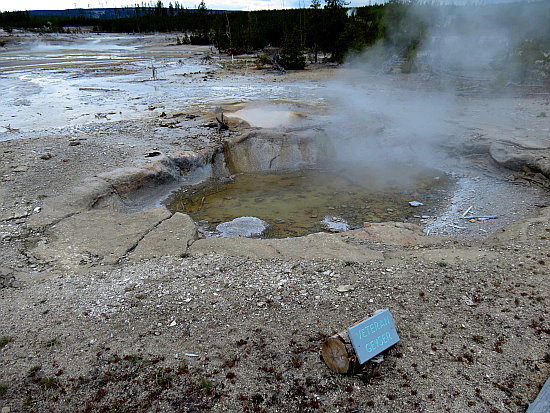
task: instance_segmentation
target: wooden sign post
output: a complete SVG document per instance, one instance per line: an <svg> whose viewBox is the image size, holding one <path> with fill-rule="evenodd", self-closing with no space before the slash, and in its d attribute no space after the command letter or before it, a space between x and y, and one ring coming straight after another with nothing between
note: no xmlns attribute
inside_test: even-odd
<svg viewBox="0 0 550 413"><path fill-rule="evenodd" d="M330 369L338 373L349 373L353 371L357 365L361 365L395 344L400 341L390 311L386 309L384 310L379 310L371 317L365 319L354 325L347 330L330 337L324 343L322 349L322 355L324 360Z"/></svg>

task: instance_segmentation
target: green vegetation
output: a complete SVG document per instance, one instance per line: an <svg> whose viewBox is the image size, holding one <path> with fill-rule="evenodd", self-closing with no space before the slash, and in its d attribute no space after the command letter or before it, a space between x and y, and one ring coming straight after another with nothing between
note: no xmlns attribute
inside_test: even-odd
<svg viewBox="0 0 550 413"><path fill-rule="evenodd" d="M9 343L13 341L13 338L9 336L4 336L0 337L0 349L4 347Z"/></svg>
<svg viewBox="0 0 550 413"><path fill-rule="evenodd" d="M54 377L43 377L45 378L40 378L37 383L41 387L45 389L54 389L60 387L60 384L58 379Z"/></svg>
<svg viewBox="0 0 550 413"><path fill-rule="evenodd" d="M295 33L287 38L283 44L279 58L279 62L283 68L291 70L301 70L305 68L306 64L306 59L303 53L298 36Z"/></svg>
<svg viewBox="0 0 550 413"><path fill-rule="evenodd" d="M58 340L58 338L54 338L45 342L44 345L46 348L50 348L54 346L59 343Z"/></svg>
<svg viewBox="0 0 550 413"><path fill-rule="evenodd" d="M34 377L41 369L42 368L41 365L35 365L37 366L33 366L27 373L28 376L30 377Z"/></svg>
<svg viewBox="0 0 550 413"><path fill-rule="evenodd" d="M213 387L213 383L210 381L204 378L202 378L198 381L198 385L201 390L210 389Z"/></svg>
<svg viewBox="0 0 550 413"><path fill-rule="evenodd" d="M143 357L141 355L135 354L131 354L123 357L123 361L124 360L132 364L136 364L141 362L143 361Z"/></svg>

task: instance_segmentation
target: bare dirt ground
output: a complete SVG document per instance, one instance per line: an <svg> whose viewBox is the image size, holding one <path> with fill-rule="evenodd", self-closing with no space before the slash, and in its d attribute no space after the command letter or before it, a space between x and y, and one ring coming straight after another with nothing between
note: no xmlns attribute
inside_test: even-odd
<svg viewBox="0 0 550 413"><path fill-rule="evenodd" d="M149 117L107 122L89 122L43 131L6 131L0 146L0 262L0 406L3 412L64 412L321 411L524 412L550 374L550 270L550 211L544 165L549 158L548 95L498 99L498 105L489 97L465 97L463 120L467 145L456 149L458 156L475 160L480 168L464 172L465 190L457 192L437 221L424 223L439 235L452 235L448 238L402 233L329 234L293 240L182 240L161 234L159 257L145 257L156 229L175 218L157 209L135 216L105 209L83 209L73 188L82 188L82 182L114 169L143 164L151 152L199 151L224 139L210 125L213 113L195 105L181 106L177 129L160 126L176 113L154 109ZM390 308L402 341L384 355L384 361L351 376L333 374L323 362L319 351L324 339L380 308ZM335 67L284 75L252 71L248 66L228 59L224 69L214 70L206 82L203 74L188 75L190 82L218 85L233 77L286 85L323 82ZM480 215L499 214L499 220L464 222L461 215L473 204ZM495 122L477 123L474 111L493 111ZM111 261L106 251L121 244L129 246ZM503 170L493 159L520 171Z"/></svg>

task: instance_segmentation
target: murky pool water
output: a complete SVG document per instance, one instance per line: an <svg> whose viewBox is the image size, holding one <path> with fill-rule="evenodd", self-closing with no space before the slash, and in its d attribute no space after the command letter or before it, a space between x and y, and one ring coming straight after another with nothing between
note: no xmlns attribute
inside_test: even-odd
<svg viewBox="0 0 550 413"><path fill-rule="evenodd" d="M175 194L166 202L169 209L189 214L215 237L215 225L242 216L254 216L267 222L270 226L264 236L270 238L300 236L324 230L322 222L326 216L333 217L335 221L346 221L352 229L361 227L364 222L376 222L409 220L424 215L433 215L452 186L452 182L439 171L425 170L420 173L405 186L388 184L378 186L373 172L363 169L334 171L308 170L294 172L276 173L240 174L231 183L210 182L198 188L184 188ZM408 204L413 201L423 202L423 206L413 207Z"/></svg>

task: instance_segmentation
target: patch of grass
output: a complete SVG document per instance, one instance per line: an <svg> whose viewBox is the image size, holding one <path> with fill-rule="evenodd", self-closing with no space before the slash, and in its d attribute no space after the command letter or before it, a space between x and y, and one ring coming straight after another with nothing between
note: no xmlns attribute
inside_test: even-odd
<svg viewBox="0 0 550 413"><path fill-rule="evenodd" d="M261 69L265 67L265 66L269 66L272 64L272 60L269 56L263 55L258 55L257 54L255 63L257 69Z"/></svg>
<svg viewBox="0 0 550 413"><path fill-rule="evenodd" d="M121 357L116 354L114 354L106 361L111 364L112 363L117 363L121 361L122 359Z"/></svg>
<svg viewBox="0 0 550 413"><path fill-rule="evenodd" d="M473 355L467 352L465 352L463 356L464 359L471 364L475 361L473 360L475 360Z"/></svg>
<svg viewBox="0 0 550 413"><path fill-rule="evenodd" d="M163 390L166 389L170 388L172 385L173 380L173 376L165 371L164 369L160 369L156 371L151 372L149 376L152 380L154 384L154 385Z"/></svg>
<svg viewBox="0 0 550 413"><path fill-rule="evenodd" d="M201 378L198 382L199 388L205 390L210 389L213 387L213 383L210 381L204 378Z"/></svg>
<svg viewBox="0 0 550 413"><path fill-rule="evenodd" d="M437 263L438 266L443 268L448 266L448 264L446 262L442 261L441 261Z"/></svg>
<svg viewBox="0 0 550 413"><path fill-rule="evenodd" d="M505 341L504 337L499 337L495 343L494 346L493 350L499 353L503 353L503 349L502 346L505 342Z"/></svg>
<svg viewBox="0 0 550 413"><path fill-rule="evenodd" d="M158 374L155 380L155 384L159 387L163 389L166 389L172 386L173 377L166 373L162 372Z"/></svg>
<svg viewBox="0 0 550 413"><path fill-rule="evenodd" d="M359 379L366 385L370 383L373 380L379 377L380 377L379 369L379 365L374 363L369 362L364 365L359 371L357 375L358 375Z"/></svg>
<svg viewBox="0 0 550 413"><path fill-rule="evenodd" d="M59 342L58 337L51 339L45 342L44 345L46 348L50 348L60 343Z"/></svg>
<svg viewBox="0 0 550 413"><path fill-rule="evenodd" d="M232 358L224 360L225 361L221 364L220 368L233 368L240 359L240 357L238 356L233 356Z"/></svg>
<svg viewBox="0 0 550 413"><path fill-rule="evenodd" d="M27 373L28 376L31 377L35 376L41 369L41 365L35 365L37 366L33 366Z"/></svg>
<svg viewBox="0 0 550 413"><path fill-rule="evenodd" d="M473 335L472 338L473 341L479 344L485 343L484 342L484 337L480 335Z"/></svg>
<svg viewBox="0 0 550 413"><path fill-rule="evenodd" d="M26 396L23 401L23 405L27 407L32 405L34 401L33 397L30 394Z"/></svg>
<svg viewBox="0 0 550 413"><path fill-rule="evenodd" d="M96 403L100 401L104 398L107 393L107 392L104 388L100 388L92 398L91 401Z"/></svg>
<svg viewBox="0 0 550 413"><path fill-rule="evenodd" d="M59 381L57 378L53 377L46 377L39 379L37 383L41 387L45 389L54 389L60 387Z"/></svg>
<svg viewBox="0 0 550 413"><path fill-rule="evenodd" d="M9 336L4 336L0 338L0 349L4 347L9 343L13 341L13 337Z"/></svg>
<svg viewBox="0 0 550 413"><path fill-rule="evenodd" d="M299 368L303 365L303 361L298 357L295 356L291 357L291 363L294 368Z"/></svg>
<svg viewBox="0 0 550 413"><path fill-rule="evenodd" d="M136 364L142 361L143 359L143 357L139 355L135 354L130 354L132 355L127 355L123 357L123 360L127 361L132 364Z"/></svg>
<svg viewBox="0 0 550 413"><path fill-rule="evenodd" d="M189 373L189 367L186 361L182 361L178 366L176 369L175 373L178 375L187 374Z"/></svg>
<svg viewBox="0 0 550 413"><path fill-rule="evenodd" d="M7 392L9 388L8 386L4 385L0 385L0 397L3 397Z"/></svg>

